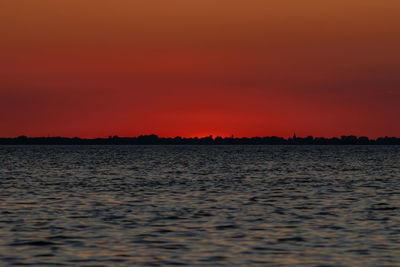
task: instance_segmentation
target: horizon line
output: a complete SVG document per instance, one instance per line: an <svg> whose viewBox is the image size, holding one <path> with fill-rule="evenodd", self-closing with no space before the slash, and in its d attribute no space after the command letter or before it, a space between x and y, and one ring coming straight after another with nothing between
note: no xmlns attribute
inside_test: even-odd
<svg viewBox="0 0 400 267"><path fill-rule="evenodd" d="M374 139L370 139L365 136L358 137L353 135L329 138L308 136L309 137L297 137L295 134L291 137L286 138L277 136L255 137L224 137L218 136L214 138L212 135L204 137L160 137L153 134L151 135L142 135L134 137L130 137L108 136L108 138L96 138L88 139L76 137L33 137L21 136L13 138L0 138L0 145L36 145L54 145L58 144L73 145L124 145L186 145L245 145L332 145L400 145L400 138L394 137L381 137Z"/></svg>
<svg viewBox="0 0 400 267"><path fill-rule="evenodd" d="M320 138L327 139L340 139L344 137L356 137L357 139L362 138L367 138L370 140L376 140L382 138L400 138L400 137L387 135L383 136L379 136L375 138L372 138L366 135L357 135L349 134L351 135L330 136L331 137L323 136L316 136L312 135L300 136L295 133L292 136L286 137L276 135L254 136L236 136L232 134L231 136L227 136L215 135L211 134L206 136L189 136L191 137L177 135L168 137L164 136L160 136L156 134L142 134L134 136L127 136L111 135L100 137L83 137L75 136L71 137L59 135L47 136L33 136L21 135L10 137L0 137L0 139L11 139L26 138L30 139L39 138L53 138L76 139L94 140L97 139L106 139L119 138L123 139L128 138L135 138L152 136L161 139L172 139L176 138L189 139L197 139L210 138L214 140L217 138L228 139L240 139L263 138L282 138L287 140L295 138L302 139L311 138L316 139Z"/></svg>

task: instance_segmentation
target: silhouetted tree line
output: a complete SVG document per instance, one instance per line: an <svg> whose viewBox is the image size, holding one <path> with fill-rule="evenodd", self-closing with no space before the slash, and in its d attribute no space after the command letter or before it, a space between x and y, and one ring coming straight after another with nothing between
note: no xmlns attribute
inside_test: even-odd
<svg viewBox="0 0 400 267"><path fill-rule="evenodd" d="M199 138L198 137L190 138L177 137L171 138L158 137L157 135L141 135L136 137L125 137L111 136L107 138L101 138L87 139L75 137L74 138L58 137L32 137L22 136L14 138L0 138L0 145L400 145L400 138L392 137L383 137L375 139L369 139L368 137L344 136L337 138L329 138L308 136L304 138L294 136L286 139L285 138L273 136L269 137L253 137L249 138L245 137L237 138L233 137L215 137L211 136Z"/></svg>

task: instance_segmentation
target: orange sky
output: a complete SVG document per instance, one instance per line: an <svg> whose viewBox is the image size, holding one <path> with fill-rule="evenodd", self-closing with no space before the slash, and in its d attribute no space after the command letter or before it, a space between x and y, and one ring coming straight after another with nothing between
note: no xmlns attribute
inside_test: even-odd
<svg viewBox="0 0 400 267"><path fill-rule="evenodd" d="M377 136L400 136L400 0L285 0L279 1L257 0L151 0L141 1L119 0L5 0L0 2L0 136L66 136L99 137L111 135L130 136L153 133L163 136L227 135L244 136L289 136L295 131L298 135L335 136L346 134Z"/></svg>

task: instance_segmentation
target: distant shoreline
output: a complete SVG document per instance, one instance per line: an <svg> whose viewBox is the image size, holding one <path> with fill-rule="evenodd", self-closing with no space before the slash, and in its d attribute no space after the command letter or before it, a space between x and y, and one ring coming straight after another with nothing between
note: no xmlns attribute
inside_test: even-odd
<svg viewBox="0 0 400 267"><path fill-rule="evenodd" d="M304 138L294 136L291 138L286 138L273 136L267 137L243 137L239 138L233 137L215 137L210 136L200 138L196 137L192 138L177 137L171 138L158 137L157 135L143 135L135 137L125 137L111 136L107 138L94 138L90 139L74 137L75 138L61 137L33 137L21 136L13 138L0 138L0 145L400 145L400 138L394 137L382 137L375 139L370 139L364 136L360 137L354 136L345 136L329 138L308 136Z"/></svg>

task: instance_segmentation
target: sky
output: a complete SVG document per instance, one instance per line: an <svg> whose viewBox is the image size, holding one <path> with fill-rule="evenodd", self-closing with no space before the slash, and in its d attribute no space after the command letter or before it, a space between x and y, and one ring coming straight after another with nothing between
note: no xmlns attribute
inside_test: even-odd
<svg viewBox="0 0 400 267"><path fill-rule="evenodd" d="M283 0L279 1L259 0L151 0L141 1L119 0L0 0L0 137L29 136L105 137L110 135L135 136L142 134L157 134L164 137L183 136L273 136L310 135L319 136L364 135L374 138L381 136L400 136L400 0Z"/></svg>

